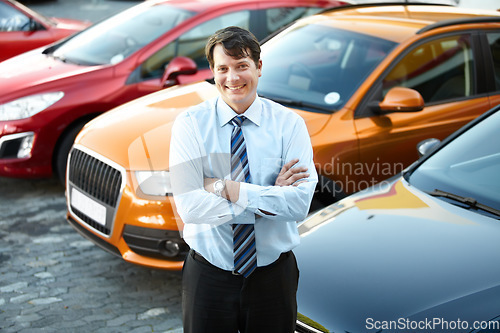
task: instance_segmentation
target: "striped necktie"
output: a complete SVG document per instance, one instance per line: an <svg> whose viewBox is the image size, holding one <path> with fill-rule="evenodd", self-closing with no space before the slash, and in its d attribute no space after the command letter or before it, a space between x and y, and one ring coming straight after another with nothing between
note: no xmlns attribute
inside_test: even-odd
<svg viewBox="0 0 500 333"><path fill-rule="evenodd" d="M254 224L233 224L233 236L234 258L235 272L242 274L244 277L248 277L257 266ZM250 182L251 178L249 168L245 140L241 128L242 123L246 118L243 116L236 116L231 121L234 127L232 132L231 141L231 179L240 182Z"/></svg>

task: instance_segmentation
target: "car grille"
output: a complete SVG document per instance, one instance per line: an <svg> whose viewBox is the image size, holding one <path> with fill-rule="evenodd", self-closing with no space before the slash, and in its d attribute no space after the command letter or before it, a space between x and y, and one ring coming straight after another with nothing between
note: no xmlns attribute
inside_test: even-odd
<svg viewBox="0 0 500 333"><path fill-rule="evenodd" d="M122 172L109 164L77 148L73 148L71 152L68 167L68 189L76 189L98 203L106 207L106 217L114 217L121 192L123 180ZM70 205L71 210L79 219L104 235L110 235L112 222L107 222L106 225L102 225L72 205Z"/></svg>

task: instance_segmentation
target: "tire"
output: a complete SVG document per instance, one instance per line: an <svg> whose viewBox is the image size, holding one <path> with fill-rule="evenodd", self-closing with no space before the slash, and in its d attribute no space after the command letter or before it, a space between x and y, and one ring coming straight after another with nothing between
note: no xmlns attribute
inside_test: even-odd
<svg viewBox="0 0 500 333"><path fill-rule="evenodd" d="M75 125L64 133L61 138L54 154L54 164L53 162L55 176L57 177L60 183L64 186L66 179L66 171L68 156L77 135L86 123L80 123Z"/></svg>

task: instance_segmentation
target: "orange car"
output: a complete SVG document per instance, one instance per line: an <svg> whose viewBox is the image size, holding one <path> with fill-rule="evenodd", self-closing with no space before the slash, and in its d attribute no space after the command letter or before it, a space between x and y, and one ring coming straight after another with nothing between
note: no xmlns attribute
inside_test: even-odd
<svg viewBox="0 0 500 333"><path fill-rule="evenodd" d="M317 168L322 177L318 187L318 197L338 197L358 191L397 173L416 160L415 145L422 140L431 137L442 139L471 120L500 102L500 12L465 10L448 6L402 5L360 5L335 9L298 21L275 36L262 46L263 74L260 79L258 93L292 108L305 119L312 141ZM218 95L217 90L209 81L166 89L121 106L89 123L77 137L68 162L67 185L68 221L85 236L129 262L152 267L175 270L181 269L188 248L181 238L182 222L176 215L170 191L168 156L171 125L176 116L187 108Z"/></svg>

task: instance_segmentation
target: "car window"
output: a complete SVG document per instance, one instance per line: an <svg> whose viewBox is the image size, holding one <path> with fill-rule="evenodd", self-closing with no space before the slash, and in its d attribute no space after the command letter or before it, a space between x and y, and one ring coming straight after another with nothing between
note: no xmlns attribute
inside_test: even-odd
<svg viewBox="0 0 500 333"><path fill-rule="evenodd" d="M279 35L263 45L262 60L265 68L259 82L258 91L260 95L273 99L286 105L300 107L312 111L332 112L341 108L371 72L385 57L396 44L390 41L332 27L319 24L310 24L303 26L297 26L283 34Z"/></svg>
<svg viewBox="0 0 500 333"><path fill-rule="evenodd" d="M474 83L473 58L469 34L443 38L431 41L417 47L406 55L383 80L383 88L384 96L391 87L400 86L411 88L417 90L422 96L426 104L437 103L448 100L462 98L471 96L474 92Z"/></svg>
<svg viewBox="0 0 500 333"><path fill-rule="evenodd" d="M431 156L416 169L412 173L409 180L412 185L424 191L431 191L438 189L465 197L474 198L479 202L500 210L500 172L500 146L494 138L498 137L498 130L500 126L500 112L496 112L455 139Z"/></svg>
<svg viewBox="0 0 500 333"><path fill-rule="evenodd" d="M317 13L324 9L320 8L296 7L281 7L279 8L272 8L266 10L266 20L267 34L271 34L284 26L302 17L308 16Z"/></svg>
<svg viewBox="0 0 500 333"><path fill-rule="evenodd" d="M209 66L204 53L206 43L209 37L218 30L228 26L235 25L249 30L250 11L246 10L227 14L214 18L199 25L183 34L176 40L170 43L145 61L141 69L141 78L156 78L161 77L167 64L176 56L183 56L188 57L195 61L198 68L208 68Z"/></svg>
<svg viewBox="0 0 500 333"><path fill-rule="evenodd" d="M500 90L500 33L488 33L487 36L490 48L493 61L496 89L497 91Z"/></svg>
<svg viewBox="0 0 500 333"><path fill-rule="evenodd" d="M115 64L120 62L133 53L161 36L194 14L188 11L167 5L158 4L151 6L135 7L94 25L65 42L54 51L53 56L65 61L82 65L94 65Z"/></svg>
<svg viewBox="0 0 500 333"><path fill-rule="evenodd" d="M6 32L7 31L25 31L29 30L30 24L30 19L22 13L18 11L12 7L7 5L4 3L0 2L0 31Z"/></svg>

